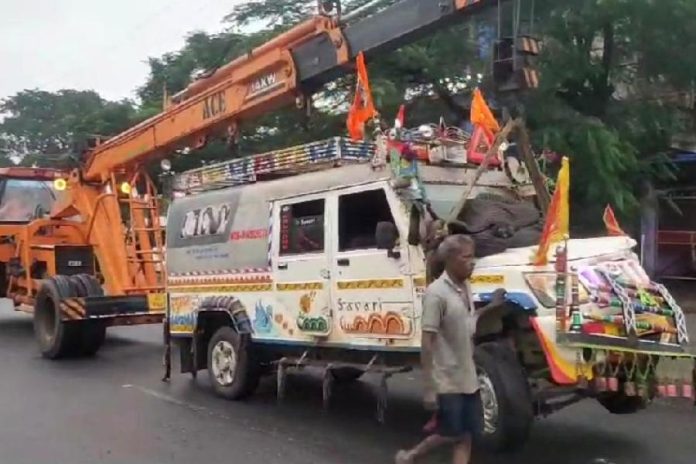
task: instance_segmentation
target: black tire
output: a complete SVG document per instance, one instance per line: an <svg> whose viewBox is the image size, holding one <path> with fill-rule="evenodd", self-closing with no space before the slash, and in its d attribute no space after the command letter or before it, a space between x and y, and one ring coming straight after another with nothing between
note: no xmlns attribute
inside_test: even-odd
<svg viewBox="0 0 696 464"><path fill-rule="evenodd" d="M73 296L70 282L65 276L54 276L43 283L37 294L35 305L33 322L35 336L39 345L41 353L47 359L57 359L73 355L76 351L79 332L77 324L63 322L61 316L60 303L63 298Z"/></svg>
<svg viewBox="0 0 696 464"><path fill-rule="evenodd" d="M246 335L240 335L232 327L225 326L218 328L208 343L207 358L208 373L210 381L216 394L226 399L233 400L241 400L253 394L259 384L260 369L253 352L250 337ZM225 374L220 374L221 370L215 367L221 365L213 358L221 354L216 349L226 352L230 350L230 346L234 361L234 366L229 369L229 383L224 380Z"/></svg>
<svg viewBox="0 0 696 464"><path fill-rule="evenodd" d="M499 342L489 342L476 346L474 356L481 387L481 396L484 412L484 417L481 424L482 430L479 439L482 446L488 450L500 452L513 451L520 448L526 441L529 435L534 418L533 404L531 394L525 373L511 348ZM487 420L485 416L486 411L493 411L492 403L488 400L491 394L497 405L497 415L491 415Z"/></svg>
<svg viewBox="0 0 696 464"><path fill-rule="evenodd" d="M86 320L76 323L79 327L79 341L77 342L77 354L83 356L90 357L95 355L104 343L106 335L106 326L102 321L96 320ZM103 296L103 289L97 280L92 276L85 274L79 274L70 277L71 284L76 291L76 296L82 297Z"/></svg>
<svg viewBox="0 0 696 464"><path fill-rule="evenodd" d="M364 373L364 370L358 368L350 367L341 367L330 370L334 381L345 384L354 382L360 379Z"/></svg>
<svg viewBox="0 0 696 464"><path fill-rule="evenodd" d="M604 393L597 397L598 402L608 411L612 414L622 415L629 414L633 414L645 408L647 404L644 398L637 396L628 396L622 392L613 392L611 393Z"/></svg>
<svg viewBox="0 0 696 464"><path fill-rule="evenodd" d="M101 321L84 321L80 323L80 331L79 354L88 357L94 356L100 349L104 342L106 337L106 326Z"/></svg>
<svg viewBox="0 0 696 464"><path fill-rule="evenodd" d="M98 280L93 276L86 274L79 274L71 277L74 282L79 285L81 292L78 296L103 296L104 292L102 287Z"/></svg>

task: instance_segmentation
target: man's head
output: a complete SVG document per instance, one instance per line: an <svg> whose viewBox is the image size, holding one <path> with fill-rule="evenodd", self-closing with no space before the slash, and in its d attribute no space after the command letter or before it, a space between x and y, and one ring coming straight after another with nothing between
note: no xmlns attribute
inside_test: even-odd
<svg viewBox="0 0 696 464"><path fill-rule="evenodd" d="M445 238L439 246L438 251L439 257L445 265L445 269L450 277L460 282L462 282L470 277L473 271L474 265L474 257L475 245L473 240L470 236L464 235L452 235Z"/></svg>

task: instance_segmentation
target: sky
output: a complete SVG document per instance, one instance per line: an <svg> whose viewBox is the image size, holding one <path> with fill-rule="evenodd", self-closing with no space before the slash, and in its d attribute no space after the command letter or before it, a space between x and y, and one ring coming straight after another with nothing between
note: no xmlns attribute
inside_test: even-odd
<svg viewBox="0 0 696 464"><path fill-rule="evenodd" d="M218 32L226 27L220 21L240 0L0 0L0 99L10 96L21 90L37 88L52 91L67 88L96 91L108 99L135 98L135 89L145 82L148 72L147 58L159 56L182 47L187 34L196 30Z"/></svg>

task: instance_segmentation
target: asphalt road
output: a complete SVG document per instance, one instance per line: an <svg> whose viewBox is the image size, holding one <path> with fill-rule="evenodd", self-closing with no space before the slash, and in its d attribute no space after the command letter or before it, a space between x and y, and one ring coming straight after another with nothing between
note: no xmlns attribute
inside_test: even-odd
<svg viewBox="0 0 696 464"><path fill-rule="evenodd" d="M254 398L244 403L229 402L213 397L204 372L196 382L184 375L174 375L171 384L162 383L160 327L110 329L106 345L95 359L51 362L39 357L33 338L30 318L3 311L0 315L0 358L3 371L0 380L0 464L81 464L104 463L133 464L178 463L300 464L315 463L338 464L391 464L394 451L419 439L419 428L427 418L420 408L417 379L404 374L392 383L387 425L381 427L372 420L374 404L370 380L336 390L333 408L328 414L321 410L321 382L312 374L293 375L288 382L288 395L283 405L276 404L274 381L265 381ZM586 401L538 422L527 447L515 456L476 454L474 464L510 463L523 464L608 464L693 464L696 460L696 410L683 404L660 403L634 416L612 416L592 401ZM445 463L448 456L442 455L423 462Z"/></svg>

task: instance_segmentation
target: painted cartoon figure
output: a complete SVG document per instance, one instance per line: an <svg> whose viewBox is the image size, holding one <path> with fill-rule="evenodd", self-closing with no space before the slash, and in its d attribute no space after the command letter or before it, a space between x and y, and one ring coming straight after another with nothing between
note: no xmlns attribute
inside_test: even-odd
<svg viewBox="0 0 696 464"><path fill-rule="evenodd" d="M255 305L255 317L253 323L254 331L260 334L270 334L273 330L273 310L271 305L264 306L263 302L260 299Z"/></svg>

